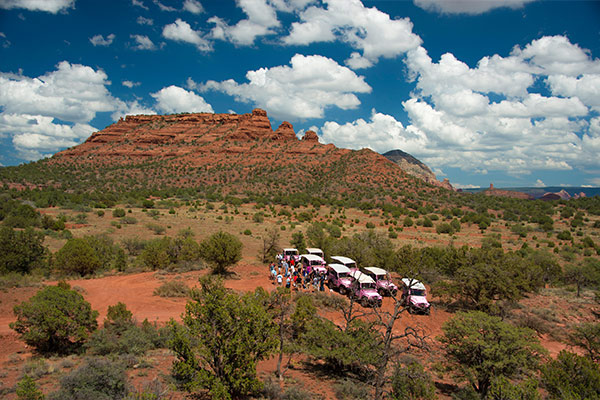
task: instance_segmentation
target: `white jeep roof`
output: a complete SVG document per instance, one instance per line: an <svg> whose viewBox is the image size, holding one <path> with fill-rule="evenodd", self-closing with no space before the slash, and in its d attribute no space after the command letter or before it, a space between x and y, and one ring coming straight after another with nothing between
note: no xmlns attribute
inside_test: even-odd
<svg viewBox="0 0 600 400"><path fill-rule="evenodd" d="M294 248L283 248L284 253L285 252L292 251L298 252L298 250Z"/></svg>
<svg viewBox="0 0 600 400"><path fill-rule="evenodd" d="M376 267L365 267L364 269L376 275L387 275L387 271L383 269Z"/></svg>
<svg viewBox="0 0 600 400"><path fill-rule="evenodd" d="M359 271L355 271L350 274L354 279L355 279L359 281L359 283L375 283L375 281L369 276Z"/></svg>
<svg viewBox="0 0 600 400"><path fill-rule="evenodd" d="M412 289L422 290L426 290L425 286L419 281L415 279L407 278L403 278L402 281L404 285L411 288Z"/></svg>
<svg viewBox="0 0 600 400"><path fill-rule="evenodd" d="M353 263L355 263L355 261L350 258L342 256L333 256L330 258L340 263L341 264L345 265Z"/></svg>
<svg viewBox="0 0 600 400"><path fill-rule="evenodd" d="M341 264L337 264L333 263L335 264L329 264L329 267L337 273L350 273L350 269L346 266Z"/></svg>
<svg viewBox="0 0 600 400"><path fill-rule="evenodd" d="M324 262L323 258L319 256L311 254L304 254L300 256L310 261L320 261Z"/></svg>
<svg viewBox="0 0 600 400"><path fill-rule="evenodd" d="M317 248L306 248L306 249L309 254L318 253L322 254L324 252L321 249Z"/></svg>

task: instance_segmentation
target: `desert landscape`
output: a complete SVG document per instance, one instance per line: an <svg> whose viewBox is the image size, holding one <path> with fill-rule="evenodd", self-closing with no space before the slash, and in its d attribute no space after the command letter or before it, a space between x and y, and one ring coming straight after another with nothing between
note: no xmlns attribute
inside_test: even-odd
<svg viewBox="0 0 600 400"><path fill-rule="evenodd" d="M522 0L138 0L116 1L58 0L0 0L0 395L6 400L596 400L600 399L600 62L598 45L600 1Z"/></svg>

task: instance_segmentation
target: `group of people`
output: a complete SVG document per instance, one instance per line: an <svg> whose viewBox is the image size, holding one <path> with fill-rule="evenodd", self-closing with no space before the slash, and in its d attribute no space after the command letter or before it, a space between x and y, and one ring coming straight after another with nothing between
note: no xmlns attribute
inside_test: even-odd
<svg viewBox="0 0 600 400"><path fill-rule="evenodd" d="M281 286L285 285L286 288L297 290L325 291L326 275L318 273L309 266L305 266L297 261L292 257L287 261L282 255L278 254L276 263L269 264L270 274L270 278L276 286Z"/></svg>

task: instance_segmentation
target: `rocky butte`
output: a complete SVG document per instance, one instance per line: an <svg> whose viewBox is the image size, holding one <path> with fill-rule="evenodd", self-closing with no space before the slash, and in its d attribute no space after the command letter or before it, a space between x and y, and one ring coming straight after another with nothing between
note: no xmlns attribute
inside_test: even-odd
<svg viewBox="0 0 600 400"><path fill-rule="evenodd" d="M424 182L409 175L401 167L367 148L357 151L338 148L331 144L320 144L315 132L307 131L302 139L298 139L291 124L285 121L274 131L264 109L255 109L251 113L242 115L201 113L166 115L146 115L128 116L89 137L84 143L56 154L47 161L50 165L67 165L81 170L92 169L96 171L96 179L114 186L123 185L133 187L147 185L184 187L214 185L230 190L276 191L309 191L313 194L340 193L362 189L391 188L398 190L422 188L430 190L443 184L434 179Z"/></svg>

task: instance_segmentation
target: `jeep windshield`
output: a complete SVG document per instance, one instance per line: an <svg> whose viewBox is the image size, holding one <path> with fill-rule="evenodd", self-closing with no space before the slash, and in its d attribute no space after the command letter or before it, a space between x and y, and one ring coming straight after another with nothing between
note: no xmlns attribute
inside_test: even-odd
<svg viewBox="0 0 600 400"><path fill-rule="evenodd" d="M361 285L361 289L366 289L373 288L374 290L375 286L374 283L368 282L366 283L362 283Z"/></svg>
<svg viewBox="0 0 600 400"><path fill-rule="evenodd" d="M376 275L375 280L379 281L383 281L388 280L386 275L382 274L380 275Z"/></svg>
<svg viewBox="0 0 600 400"><path fill-rule="evenodd" d="M344 278L349 277L349 274L346 272L341 272L339 273L338 274L338 278Z"/></svg>
<svg viewBox="0 0 600 400"><path fill-rule="evenodd" d="M287 256L293 256L298 255L298 252L296 251L286 251L285 254Z"/></svg>
<svg viewBox="0 0 600 400"><path fill-rule="evenodd" d="M426 292L425 290L417 289L411 289L410 292L411 295L415 296L419 296L424 297L426 296Z"/></svg>

